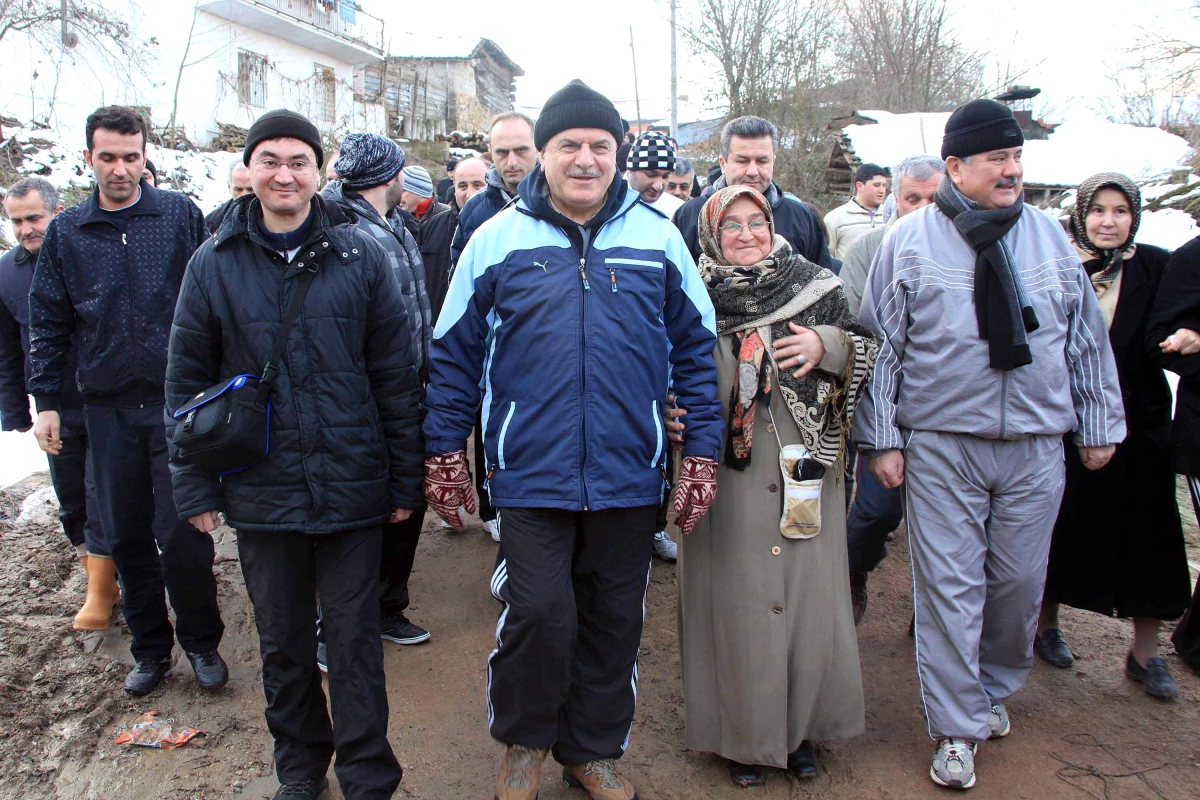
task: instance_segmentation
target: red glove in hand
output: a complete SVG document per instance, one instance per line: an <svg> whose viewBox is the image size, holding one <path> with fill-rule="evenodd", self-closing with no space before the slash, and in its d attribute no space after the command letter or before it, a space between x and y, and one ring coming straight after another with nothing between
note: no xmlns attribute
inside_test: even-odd
<svg viewBox="0 0 1200 800"><path fill-rule="evenodd" d="M476 513L476 503L472 488L472 482L465 458L465 451L461 450L439 456L427 458L425 462L425 473L424 494L429 505L442 520L456 529L462 529L465 523L459 512L460 505L469 513Z"/></svg>
<svg viewBox="0 0 1200 800"><path fill-rule="evenodd" d="M680 467L673 507L676 517L675 522L685 536L690 534L700 519L710 508L715 498L717 463L713 460L689 456L683 459Z"/></svg>

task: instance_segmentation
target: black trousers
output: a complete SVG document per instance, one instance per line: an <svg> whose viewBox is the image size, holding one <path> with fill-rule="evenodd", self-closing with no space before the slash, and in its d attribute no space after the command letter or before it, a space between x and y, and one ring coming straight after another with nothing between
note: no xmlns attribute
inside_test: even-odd
<svg viewBox="0 0 1200 800"><path fill-rule="evenodd" d="M382 549L379 567L380 585L380 616L397 616L402 614L410 604L408 585L423 524L425 507L414 510L408 519L399 523L385 523L382 529Z"/></svg>
<svg viewBox="0 0 1200 800"><path fill-rule="evenodd" d="M483 428L481 408L477 410L474 440L474 479L478 502L478 512L481 520L486 522L497 519L497 511L490 503L490 496L485 486L487 475L486 457L483 439Z"/></svg>
<svg viewBox="0 0 1200 800"><path fill-rule="evenodd" d="M281 783L322 779L333 755L337 755L335 770L346 800L391 798L403 774L387 739L388 710L378 609L381 531L379 526L342 533L309 536L298 532L245 532L238 535L239 557L258 626L268 728L273 736L277 776ZM323 632L327 640L331 724L316 658L317 634L314 610L320 593Z"/></svg>
<svg viewBox="0 0 1200 800"><path fill-rule="evenodd" d="M121 608L132 635L131 650L135 658L164 658L170 655L175 632L182 647L191 653L217 650L224 628L217 602L216 582L213 574L214 546L211 534L201 533L185 520L180 520L173 500L162 404L133 407L87 406L85 412L96 494L96 506L122 586ZM164 584L175 613L177 631L172 628L164 596Z"/></svg>
<svg viewBox="0 0 1200 800"><path fill-rule="evenodd" d="M89 456L89 439L81 425L78 431L73 430L62 437L62 449L58 455L48 456L51 481L60 506L59 517L67 537L73 546L85 545L89 553L104 556L110 555L108 543L100 523Z"/></svg>
<svg viewBox="0 0 1200 800"><path fill-rule="evenodd" d="M653 546L656 506L591 512L504 508L500 512L502 558L493 577L493 589L506 604L497 624L497 647L488 660L488 707L491 735L503 744L552 749L556 760L568 766L622 755L627 745L635 708L638 657Z"/></svg>

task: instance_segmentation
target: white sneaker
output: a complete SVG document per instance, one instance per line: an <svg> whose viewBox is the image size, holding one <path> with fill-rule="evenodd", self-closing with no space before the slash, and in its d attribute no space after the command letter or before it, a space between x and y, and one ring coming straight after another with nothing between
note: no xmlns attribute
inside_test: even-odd
<svg viewBox="0 0 1200 800"><path fill-rule="evenodd" d="M1011 731L1011 725L1007 709L1003 703L992 704L988 719L988 723L990 730L990 738L995 739L1006 737Z"/></svg>
<svg viewBox="0 0 1200 800"><path fill-rule="evenodd" d="M665 561L674 562L677 560L677 545L669 536L665 531L658 531L654 537L654 554Z"/></svg>
<svg viewBox="0 0 1200 800"><path fill-rule="evenodd" d="M934 755L930 770L930 776L934 783L943 787L968 790L976 784L974 769L974 756L977 746L962 739L952 738L946 738L938 740L938 748Z"/></svg>
<svg viewBox="0 0 1200 800"><path fill-rule="evenodd" d="M499 543L501 539L499 524L498 520L483 521L483 526L490 534L493 541Z"/></svg>

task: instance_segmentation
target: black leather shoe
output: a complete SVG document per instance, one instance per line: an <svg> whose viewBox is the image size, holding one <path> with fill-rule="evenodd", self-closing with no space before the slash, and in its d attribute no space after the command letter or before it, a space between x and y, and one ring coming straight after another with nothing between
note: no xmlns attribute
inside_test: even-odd
<svg viewBox="0 0 1200 800"><path fill-rule="evenodd" d="M1132 680L1142 683L1147 694L1162 700L1170 700L1176 698L1179 693L1179 686L1170 674L1165 661L1157 656L1148 660L1146 667L1140 666L1131 652L1127 655L1126 676Z"/></svg>
<svg viewBox="0 0 1200 800"><path fill-rule="evenodd" d="M854 622L857 626L862 620L865 614L868 602L867 589L867 573L861 572L850 572L850 587Z"/></svg>
<svg viewBox="0 0 1200 800"><path fill-rule="evenodd" d="M161 659L145 659L138 661L134 668L128 673L124 683L124 690L128 693L135 696L142 696L148 694L156 688L164 677L170 675L172 667L172 662L169 657Z"/></svg>
<svg viewBox="0 0 1200 800"><path fill-rule="evenodd" d="M198 653L184 652L187 658L191 664L198 682L203 688L218 688L224 686L228 681L228 667L216 650L204 653Z"/></svg>
<svg viewBox="0 0 1200 800"><path fill-rule="evenodd" d="M815 778L819 776L820 770L816 751L811 741L805 740L794 752L789 755L787 762L787 768L796 778L804 780Z"/></svg>
<svg viewBox="0 0 1200 800"><path fill-rule="evenodd" d="M422 643L431 639L431 633L411 622L401 614L394 616L385 616L381 621L381 638L402 645L413 645Z"/></svg>
<svg viewBox="0 0 1200 800"><path fill-rule="evenodd" d="M316 800L328 787L329 783L327 778L323 778L318 781L314 780L299 781L282 784L274 795L272 800Z"/></svg>
<svg viewBox="0 0 1200 800"><path fill-rule="evenodd" d="M730 777L737 786L745 788L766 785L766 774L761 766L741 763L726 759Z"/></svg>
<svg viewBox="0 0 1200 800"><path fill-rule="evenodd" d="M1065 669L1073 667L1073 654L1058 628L1046 630L1036 636L1035 641L1035 651L1040 658L1056 668Z"/></svg>

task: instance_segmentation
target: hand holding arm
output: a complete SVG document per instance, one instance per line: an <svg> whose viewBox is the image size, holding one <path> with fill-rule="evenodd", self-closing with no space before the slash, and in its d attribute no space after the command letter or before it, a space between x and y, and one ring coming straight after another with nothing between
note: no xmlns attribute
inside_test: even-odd
<svg viewBox="0 0 1200 800"><path fill-rule="evenodd" d="M780 369L795 369L794 377L802 378L818 366L825 355L825 346L819 334L810 328L789 321L788 326L794 335L780 338L773 343L774 355Z"/></svg>

